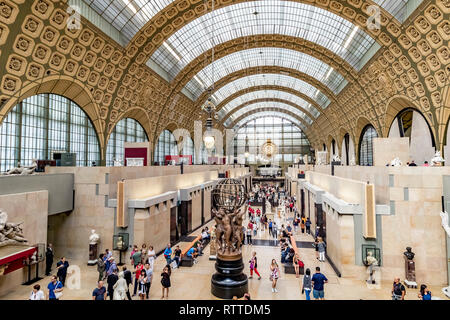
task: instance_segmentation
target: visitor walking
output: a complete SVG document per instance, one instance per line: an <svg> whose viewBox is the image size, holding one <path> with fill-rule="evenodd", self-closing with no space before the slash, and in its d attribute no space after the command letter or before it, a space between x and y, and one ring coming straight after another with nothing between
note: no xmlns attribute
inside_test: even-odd
<svg viewBox="0 0 450 320"><path fill-rule="evenodd" d="M45 295L41 288L39 284L37 284L33 286L33 289L30 295L29 300L45 300Z"/></svg>
<svg viewBox="0 0 450 320"><path fill-rule="evenodd" d="M270 268L271 273L270 278L271 283L272 281L272 292L274 292L275 293L279 291L276 289L277 281L279 277L279 267L275 259L272 259L271 265Z"/></svg>
<svg viewBox="0 0 450 320"><path fill-rule="evenodd" d="M154 262L156 258L156 254L153 246L151 245L150 244L147 256L148 257L148 261L152 269L153 269L154 266ZM144 260L143 262L145 262Z"/></svg>
<svg viewBox="0 0 450 320"><path fill-rule="evenodd" d="M170 266L166 266L161 274L162 294L161 300L162 299L164 299L164 297L168 298L169 290L171 283L170 279L171 273ZM165 293L166 291L166 295L165 297Z"/></svg>
<svg viewBox="0 0 450 320"><path fill-rule="evenodd" d="M269 236L270 236L274 235L272 234L272 230L273 224L271 218L269 221L269 228L268 226L269 232Z"/></svg>
<svg viewBox="0 0 450 320"><path fill-rule="evenodd" d="M430 292L425 284L422 284L420 288L420 292L418 296L420 300L432 300L431 290Z"/></svg>
<svg viewBox="0 0 450 320"><path fill-rule="evenodd" d="M173 261L177 262L176 263L176 266L175 264L174 268L178 268L180 264L181 260L181 254L182 252L179 246L177 245L175 250L174 251L174 256Z"/></svg>
<svg viewBox="0 0 450 320"><path fill-rule="evenodd" d="M164 256L166 260L168 266L169 264L170 266L171 261L172 251L170 243L169 243L164 251Z"/></svg>
<svg viewBox="0 0 450 320"><path fill-rule="evenodd" d="M272 227L272 233L274 240L275 240L279 239L277 237L277 229L278 227L275 221L274 220Z"/></svg>
<svg viewBox="0 0 450 320"><path fill-rule="evenodd" d="M114 292L114 286L118 280L117 270L114 270L111 274L107 276L107 289L110 300L113 300Z"/></svg>
<svg viewBox="0 0 450 320"><path fill-rule="evenodd" d="M396 277L394 280L393 285L391 292L392 296L392 300L404 300L404 298L406 294L406 290L404 286L400 281L400 278Z"/></svg>
<svg viewBox="0 0 450 320"><path fill-rule="evenodd" d="M51 278L51 282L49 283L47 287L48 291L48 299L51 300L59 300L62 295L63 287L63 283L62 285L61 281L57 280L57 276L53 275Z"/></svg>
<svg viewBox="0 0 450 320"><path fill-rule="evenodd" d="M138 293L141 301L145 299L146 291L146 281L145 272L141 272L139 275L138 282Z"/></svg>
<svg viewBox="0 0 450 320"><path fill-rule="evenodd" d="M98 281L104 280L104 275L106 266L105 265L104 258L103 260L104 254L102 253L97 260L97 270L99 274Z"/></svg>
<svg viewBox="0 0 450 320"><path fill-rule="evenodd" d="M325 261L325 257L326 245L322 238L320 237L318 237L318 244L317 244L319 255L319 260L320 262L324 262Z"/></svg>
<svg viewBox="0 0 450 320"><path fill-rule="evenodd" d="M137 292L137 290L139 286L139 282L140 276L144 267L144 266L140 261L136 267L135 265L134 275L135 273L135 281L133 293L133 296L135 296Z"/></svg>
<svg viewBox="0 0 450 320"><path fill-rule="evenodd" d="M304 234L305 233L306 221L305 217L303 215L301 218L301 225L300 223L302 234Z"/></svg>
<svg viewBox="0 0 450 320"><path fill-rule="evenodd" d="M325 300L324 297L325 297L324 292L324 284L329 282L325 275L323 275L320 271L320 267L316 267L316 272L311 279L313 287L313 295L316 300Z"/></svg>
<svg viewBox="0 0 450 320"><path fill-rule="evenodd" d="M146 295L146 299L149 299L149 293L153 277L153 269L150 268L150 264L146 263L144 268L143 271L144 271L146 275L145 277Z"/></svg>
<svg viewBox="0 0 450 320"><path fill-rule="evenodd" d="M135 249L137 250L133 253L132 258L135 269L136 267L139 263L142 263L142 258L141 260L142 256L141 251L139 249Z"/></svg>
<svg viewBox="0 0 450 320"><path fill-rule="evenodd" d="M129 286L132 285L132 274L130 270L129 271L125 265L122 270L124 274L124 277L127 283L127 289L126 293L128 300L132 300L129 289Z"/></svg>
<svg viewBox="0 0 450 320"><path fill-rule="evenodd" d="M310 218L308 217L305 223L306 231L308 234L311 234L310 228L311 224Z"/></svg>
<svg viewBox="0 0 450 320"><path fill-rule="evenodd" d="M92 300L106 300L106 297L107 291L102 280L99 280L97 286L93 291L92 296Z"/></svg>
<svg viewBox="0 0 450 320"><path fill-rule="evenodd" d="M252 245L252 226L251 221L248 226L246 231L247 235L247 243L248 245Z"/></svg>
<svg viewBox="0 0 450 320"><path fill-rule="evenodd" d="M57 275L58 279L62 284L62 286L65 286L65 282L67 274L67 270L69 266L68 260L67 262L65 258L66 257L62 257L60 261L57 263L56 267L58 271L57 270Z"/></svg>
<svg viewBox="0 0 450 320"><path fill-rule="evenodd" d="M311 272L309 268L307 268L305 272L305 274L303 278L302 294L304 293L306 297L306 300L311 300L310 295L312 289L312 285Z"/></svg>
<svg viewBox="0 0 450 320"><path fill-rule="evenodd" d="M46 268L45 275L48 276L50 275L52 266L53 264L54 255L53 248L51 243L50 242L47 246L46 253Z"/></svg>
<svg viewBox="0 0 450 320"><path fill-rule="evenodd" d="M253 272L255 272L258 276L258 280L262 279L257 269L257 261L256 252L253 252L251 260L249 261L250 265L250 275L249 279L253 278Z"/></svg>
<svg viewBox="0 0 450 320"><path fill-rule="evenodd" d="M141 249L141 260L144 264L147 263L148 255L148 250L146 244L144 244L146 243L142 244Z"/></svg>
<svg viewBox="0 0 450 320"><path fill-rule="evenodd" d="M108 270L107 269L107 274L108 276L113 273L116 272L118 272L117 264L116 263L114 257L110 257L109 260L110 264Z"/></svg>

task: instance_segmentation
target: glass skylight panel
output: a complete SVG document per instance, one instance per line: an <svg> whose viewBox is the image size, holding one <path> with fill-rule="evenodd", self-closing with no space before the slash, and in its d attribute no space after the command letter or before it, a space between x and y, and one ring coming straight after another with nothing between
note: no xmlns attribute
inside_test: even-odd
<svg viewBox="0 0 450 320"><path fill-rule="evenodd" d="M140 29L160 11L173 2L175 0L82 0L105 19L114 27L122 33L128 43Z"/></svg>
<svg viewBox="0 0 450 320"><path fill-rule="evenodd" d="M252 75L234 80L216 91L212 97L216 97L216 104L219 104L234 93L249 88L259 86L273 86L275 85L288 88L293 89L307 96L316 102L324 109L328 106L330 102L326 95L325 95L318 89L306 82L290 76L279 74L259 74L255 75Z"/></svg>
<svg viewBox="0 0 450 320"><path fill-rule="evenodd" d="M312 119L308 117L305 113L289 105L283 103L277 102L259 102L261 103L252 104L238 110L230 115L229 118L234 121L244 114L255 110L269 108L276 108L281 110L285 110L297 115L301 118L303 118L307 123L312 124Z"/></svg>
<svg viewBox="0 0 450 320"><path fill-rule="evenodd" d="M319 116L319 112L309 103L297 96L286 92L273 90L262 90L248 93L238 97L231 101L219 111L223 111L219 114L221 120L227 113L231 113L239 106L247 102L259 99L270 99L272 98L285 100L293 103L305 109L309 112L315 117Z"/></svg>
<svg viewBox="0 0 450 320"><path fill-rule="evenodd" d="M306 128L299 120L287 114L280 114L279 112L267 111L262 111L257 113L249 115L249 116L242 119L233 127L235 128L239 128L243 126L247 123L254 120L258 120L256 122L259 120L263 121L260 123L264 124L266 122L265 120L272 118L277 119L281 118L289 121L295 124L300 127L304 132ZM232 123L231 121L227 126L231 125Z"/></svg>
<svg viewBox="0 0 450 320"><path fill-rule="evenodd" d="M191 61L216 45L241 37L258 34L279 34L302 38L318 44L332 51L358 70L364 67L359 65L359 61L376 41L361 29L356 31L347 47L345 44L355 28L355 25L335 14L320 8L309 5L291 1L269 0L263 0L239 3L216 10L214 14L210 12L189 23L170 37L166 42L182 57L182 61L174 61L173 56L163 45L153 54L152 59L164 67L173 78ZM212 42L212 31L214 27L214 37Z"/></svg>
<svg viewBox="0 0 450 320"><path fill-rule="evenodd" d="M267 66L278 66L296 70L307 74L323 83L337 95L340 91L341 83L346 84L344 77L332 67L318 59L303 53L293 50L281 48L272 48L264 47L244 50L229 55L217 60L212 64L208 65L196 75L208 87L219 80L234 72L252 67ZM196 99L203 93L204 88L200 87L197 81L193 78L185 87L192 92ZM211 78L213 73L214 67L214 79Z"/></svg>
<svg viewBox="0 0 450 320"><path fill-rule="evenodd" d="M384 9L397 19L399 21L402 23L407 19L407 5L410 0L373 0L373 1Z"/></svg>

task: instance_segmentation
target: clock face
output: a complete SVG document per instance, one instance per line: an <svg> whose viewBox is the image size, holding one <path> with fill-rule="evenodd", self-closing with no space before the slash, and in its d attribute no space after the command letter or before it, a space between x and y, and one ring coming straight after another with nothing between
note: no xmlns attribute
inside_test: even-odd
<svg viewBox="0 0 450 320"><path fill-rule="evenodd" d="M277 147L269 138L262 146L262 153L265 158L270 159L277 153Z"/></svg>

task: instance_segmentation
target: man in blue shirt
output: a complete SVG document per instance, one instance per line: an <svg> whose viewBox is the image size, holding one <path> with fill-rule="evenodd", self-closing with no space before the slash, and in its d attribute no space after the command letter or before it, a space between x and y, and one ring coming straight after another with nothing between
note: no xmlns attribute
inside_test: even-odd
<svg viewBox="0 0 450 320"><path fill-rule="evenodd" d="M172 251L171 246L172 245L168 244L164 252L164 256L168 265L170 265L170 264L172 260L171 261Z"/></svg>
<svg viewBox="0 0 450 320"><path fill-rule="evenodd" d="M48 294L49 300L58 300L60 299L56 297L55 293L61 292L63 287L62 283L59 280L58 282L56 276L52 276L51 278L51 282L48 285Z"/></svg>
<svg viewBox="0 0 450 320"><path fill-rule="evenodd" d="M320 267L316 267L316 272L313 276L311 280L312 280L313 290L313 295L316 300L324 300L324 283L328 283L328 279L320 272Z"/></svg>
<svg viewBox="0 0 450 320"><path fill-rule="evenodd" d="M96 300L106 300L106 289L103 284L103 281L99 280L101 281L98 281L98 287L94 289L92 296L93 298L91 299Z"/></svg>

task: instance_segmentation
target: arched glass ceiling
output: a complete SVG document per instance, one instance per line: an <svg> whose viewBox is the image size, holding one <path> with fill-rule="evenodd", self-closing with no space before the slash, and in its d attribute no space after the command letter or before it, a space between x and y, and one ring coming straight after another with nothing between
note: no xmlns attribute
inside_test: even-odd
<svg viewBox="0 0 450 320"><path fill-rule="evenodd" d="M219 119L223 119L226 115L232 112L237 107L249 101L260 99L271 98L282 99L293 103L307 110L316 118L319 116L318 110L309 103L297 96L287 92L272 90L262 90L248 93L238 97L227 104L218 112L219 115Z"/></svg>
<svg viewBox="0 0 450 320"><path fill-rule="evenodd" d="M285 110L290 112L305 120L310 126L314 121L305 114L305 113L294 107L290 105L284 103L278 102L261 102L259 103L251 104L241 109L226 117L226 121L224 121L224 125L228 127L241 116L248 112L260 109L271 108L276 108L281 110L279 111Z"/></svg>
<svg viewBox="0 0 450 320"><path fill-rule="evenodd" d="M216 45L240 37L258 34L281 34L305 39L323 46L341 57L358 70L364 66L358 64L375 42L373 38L347 20L333 13L321 8L306 4L289 1L271 0L244 2L222 8L209 13L191 22L175 33L166 41L166 45L160 47L151 58L173 77L191 61ZM215 37L212 39L213 29Z"/></svg>
<svg viewBox="0 0 450 320"><path fill-rule="evenodd" d="M257 86L280 86L293 89L307 96L316 102L324 109L330 104L330 100L318 89L308 83L293 77L281 74L256 74L237 79L227 84L216 91L213 95L216 105L220 104L221 102L234 93L245 89Z"/></svg>
<svg viewBox="0 0 450 320"><path fill-rule="evenodd" d="M196 100L204 91L204 87L209 87L214 83L232 73L241 70L248 68L262 66L278 66L293 69L302 72L311 76L323 83L337 95L347 83L343 76L333 68L320 60L306 54L293 50L282 48L265 47L259 48L249 49L233 53L220 59L216 60L213 64L209 64L187 83L185 88L191 92ZM203 82L204 86L199 86L199 78ZM214 68L214 79L212 79L212 72Z"/></svg>
<svg viewBox="0 0 450 320"><path fill-rule="evenodd" d="M87 4L122 34L126 41L127 44L141 28L160 11L176 0L82 0ZM77 1L70 0L70 2L75 2Z"/></svg>
<svg viewBox="0 0 450 320"><path fill-rule="evenodd" d="M69 5L77 5L77 2L82 1L101 16L116 29L121 33L127 44L141 28L161 10L176 0L69 0ZM416 8L423 0L372 0L386 10L403 23L407 19L407 5L410 1ZM281 10L274 11L275 16L269 20L273 21L281 17L280 22L275 24L281 27L272 26L273 32L277 32L281 34L285 30L293 33L298 26L288 18L292 17L292 12L286 18L284 10L292 11L289 6L283 5ZM250 26L244 32L251 32L252 27L258 32L261 32L254 27L255 22L254 20ZM258 10L258 12L265 13L264 17L269 16L265 8L264 11ZM246 6L251 9L256 5L251 3ZM270 26L260 26L259 28L270 29ZM278 7L281 1L270 1L275 2ZM258 2L255 7L259 8L261 6ZM232 10L236 13L239 10ZM246 24L241 22L239 25ZM234 17L233 21L237 20ZM222 34L221 38L225 37ZM235 33L239 32L234 30Z"/></svg>
<svg viewBox="0 0 450 320"><path fill-rule="evenodd" d="M233 128L236 130L244 125L248 122L257 119L267 117L279 118L288 120L300 127L304 132L307 128L300 122L295 118L288 114L278 112L270 111L262 111L257 113L248 116L242 119L238 122L237 122Z"/></svg>

